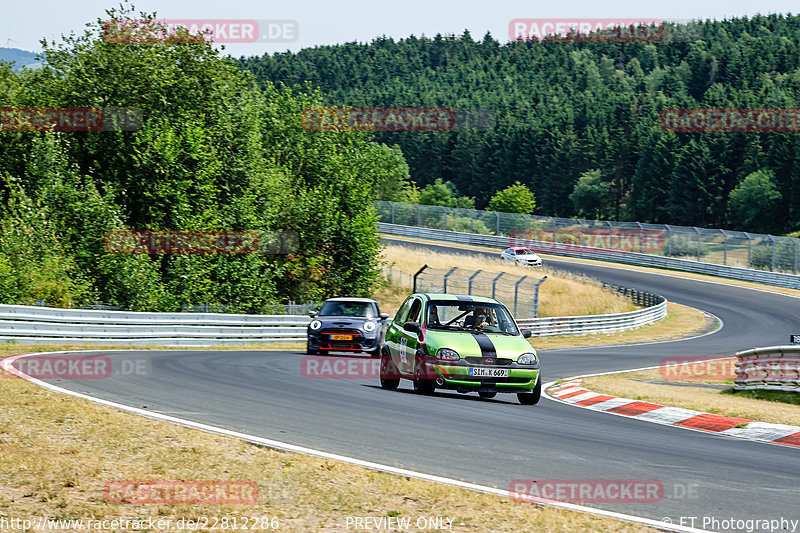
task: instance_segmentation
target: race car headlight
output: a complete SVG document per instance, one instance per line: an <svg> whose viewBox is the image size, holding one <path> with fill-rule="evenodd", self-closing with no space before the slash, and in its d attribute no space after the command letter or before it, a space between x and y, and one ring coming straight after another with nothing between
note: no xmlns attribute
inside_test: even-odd
<svg viewBox="0 0 800 533"><path fill-rule="evenodd" d="M538 357L533 353L525 353L520 355L516 362L521 365L533 365L538 363Z"/></svg>
<svg viewBox="0 0 800 533"><path fill-rule="evenodd" d="M456 361L460 359L460 355L456 351L446 348L442 348L437 351L435 356L437 359L446 360Z"/></svg>
<svg viewBox="0 0 800 533"><path fill-rule="evenodd" d="M376 326L374 322L365 322L363 325L363 330L366 332L371 332L375 330Z"/></svg>
<svg viewBox="0 0 800 533"><path fill-rule="evenodd" d="M320 329L322 325L321 321L317 320L315 320L311 322L310 326L309 326L311 330L316 330Z"/></svg>

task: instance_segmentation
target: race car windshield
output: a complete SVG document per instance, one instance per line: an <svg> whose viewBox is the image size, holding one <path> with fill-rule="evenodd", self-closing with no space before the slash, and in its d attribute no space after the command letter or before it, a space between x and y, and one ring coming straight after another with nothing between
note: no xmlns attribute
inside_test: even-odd
<svg viewBox="0 0 800 533"><path fill-rule="evenodd" d="M328 301L323 304L318 316L349 316L356 317L375 318L375 310L373 304L366 302Z"/></svg>
<svg viewBox="0 0 800 533"><path fill-rule="evenodd" d="M426 325L429 330L453 330L518 335L519 331L510 314L504 306L498 304L486 303L442 302L433 301L428 304L426 314Z"/></svg>

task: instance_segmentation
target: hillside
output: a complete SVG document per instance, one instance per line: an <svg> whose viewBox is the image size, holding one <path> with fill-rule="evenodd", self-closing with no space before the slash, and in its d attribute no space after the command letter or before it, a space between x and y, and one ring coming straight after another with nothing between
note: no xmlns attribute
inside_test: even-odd
<svg viewBox="0 0 800 533"><path fill-rule="evenodd" d="M350 43L238 60L261 82L310 83L321 88L332 106L437 106L488 109L496 115L496 127L487 131L422 132L375 132L375 139L400 146L417 183L424 186L439 178L453 182L461 193L476 197L476 207L485 207L491 195L518 180L533 188L540 214L562 216L578 216L776 232L797 229L800 222L800 170L795 155L800 147L796 133L666 133L659 122L660 111L673 108L797 108L800 85L800 17L774 15L666 26L660 42L514 42L501 44L489 35L477 41L470 35L376 40L368 44ZM777 224L749 213L743 204L778 213ZM570 196L582 175L583 194ZM743 191L734 202L730 197L738 185ZM758 170L763 172L743 185L745 177Z"/></svg>
<svg viewBox="0 0 800 533"><path fill-rule="evenodd" d="M15 62L14 69L18 70L23 66L39 64L35 59L38 54L31 52L15 48L8 48L0 47L0 61Z"/></svg>

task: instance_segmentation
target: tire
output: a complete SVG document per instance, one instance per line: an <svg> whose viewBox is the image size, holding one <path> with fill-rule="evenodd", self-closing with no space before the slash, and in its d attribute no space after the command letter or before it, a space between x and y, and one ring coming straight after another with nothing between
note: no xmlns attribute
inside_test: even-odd
<svg viewBox="0 0 800 533"><path fill-rule="evenodd" d="M517 395L519 403L523 405L534 405L538 404L541 397L541 382L542 384L541 372L538 377L537 383L532 393L518 393Z"/></svg>
<svg viewBox="0 0 800 533"><path fill-rule="evenodd" d="M422 377L421 366L423 365L415 365L415 377L413 380L413 387L415 391L419 394L426 395L431 395L435 390L435 384L434 380L430 379L426 379Z"/></svg>
<svg viewBox="0 0 800 533"><path fill-rule="evenodd" d="M480 392L478 393L481 398L489 399L493 398L498 394L495 392Z"/></svg>
<svg viewBox="0 0 800 533"><path fill-rule="evenodd" d="M379 347L371 351L367 352L371 358L376 358L381 357L381 348Z"/></svg>
<svg viewBox="0 0 800 533"><path fill-rule="evenodd" d="M319 353L318 351L311 348L309 347L311 346L307 345L306 355L318 355Z"/></svg>
<svg viewBox="0 0 800 533"><path fill-rule="evenodd" d="M394 390L398 388L400 382L400 378L394 376L399 376L399 373L394 363L388 354L385 353L381 355L380 378L381 387L385 389Z"/></svg>

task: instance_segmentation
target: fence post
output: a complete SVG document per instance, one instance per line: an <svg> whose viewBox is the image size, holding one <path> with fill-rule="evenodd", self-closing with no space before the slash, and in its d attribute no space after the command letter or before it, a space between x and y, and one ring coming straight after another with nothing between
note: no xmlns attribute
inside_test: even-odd
<svg viewBox="0 0 800 533"><path fill-rule="evenodd" d="M421 215L420 211L421 207L420 204L416 204L417 210L417 227L421 227Z"/></svg>
<svg viewBox="0 0 800 533"><path fill-rule="evenodd" d="M772 243L772 249L771 268L771 272L775 272L776 247L776 242L775 238L771 235L768 235Z"/></svg>
<svg viewBox="0 0 800 533"><path fill-rule="evenodd" d="M541 284L548 279L548 276L544 276L541 280L539 280L535 286L535 292L533 304L534 308L533 318L538 318L539 310L539 289Z"/></svg>
<svg viewBox="0 0 800 533"><path fill-rule="evenodd" d="M443 211L444 217L444 230L447 230L447 209L443 206L441 206Z"/></svg>
<svg viewBox="0 0 800 533"><path fill-rule="evenodd" d="M395 202L390 202L391 206L391 223L394 224L395 224Z"/></svg>
<svg viewBox="0 0 800 533"><path fill-rule="evenodd" d="M752 240L747 232L744 232L744 233L748 240L748 253L746 269L751 267L751 258Z"/></svg>
<svg viewBox="0 0 800 533"><path fill-rule="evenodd" d="M671 229L669 225L665 225L665 226L667 230L668 250L668 257L672 257L671 250L671 243L672 245L671 238Z"/></svg>
<svg viewBox="0 0 800 533"><path fill-rule="evenodd" d="M418 277L424 270L428 268L428 265L426 264L414 274L413 279L413 293L417 293L417 279Z"/></svg>
<svg viewBox="0 0 800 533"><path fill-rule="evenodd" d="M579 236L579 246L583 247L583 221L582 219L578 219L579 225L580 223Z"/></svg>
<svg viewBox="0 0 800 533"><path fill-rule="evenodd" d="M474 233L474 221L477 215L477 210L472 210L472 211L470 219L470 233Z"/></svg>
<svg viewBox="0 0 800 533"><path fill-rule="evenodd" d="M693 228L696 232L697 238L697 261L700 262L701 256L701 237L699 229L697 227L693 227Z"/></svg>
<svg viewBox="0 0 800 533"><path fill-rule="evenodd" d="M500 234L500 216L499 212L495 212L496 218L496 231L495 235L499 236Z"/></svg>
<svg viewBox="0 0 800 533"><path fill-rule="evenodd" d="M447 294L447 281L449 277L452 273L458 269L458 267L452 267L450 271L448 273L444 275L443 280L443 292Z"/></svg>
<svg viewBox="0 0 800 533"><path fill-rule="evenodd" d="M640 222L636 222L639 227L640 232L639 237L640 244L639 249L639 253L643 253L643 244L644 238L643 227L641 223Z"/></svg>
<svg viewBox="0 0 800 533"><path fill-rule="evenodd" d="M609 226L609 242L608 240L609 249L614 249L613 242L613 226L611 222L612 221L606 221Z"/></svg>
<svg viewBox="0 0 800 533"><path fill-rule="evenodd" d="M793 271L794 275L797 275L798 271L798 255L800 251L800 239L794 239L795 248L794 261L794 266Z"/></svg>
<svg viewBox="0 0 800 533"><path fill-rule="evenodd" d="M497 276L493 279L492 286L492 297L494 300L496 293L496 284L499 279L506 273L504 271Z"/></svg>
<svg viewBox="0 0 800 533"><path fill-rule="evenodd" d="M514 316L517 316L518 302L518 288L521 282L525 280L528 276L526 275L521 278L515 283L514 296Z"/></svg>
<svg viewBox="0 0 800 533"><path fill-rule="evenodd" d="M727 235L725 231L721 229L720 230L723 236L723 265L726 266L727 254Z"/></svg>
<svg viewBox="0 0 800 533"><path fill-rule="evenodd" d="M479 275L482 271L483 270L477 270L473 275L469 277L468 282L468 290L467 294L471 295L472 293L472 283L474 278Z"/></svg>

